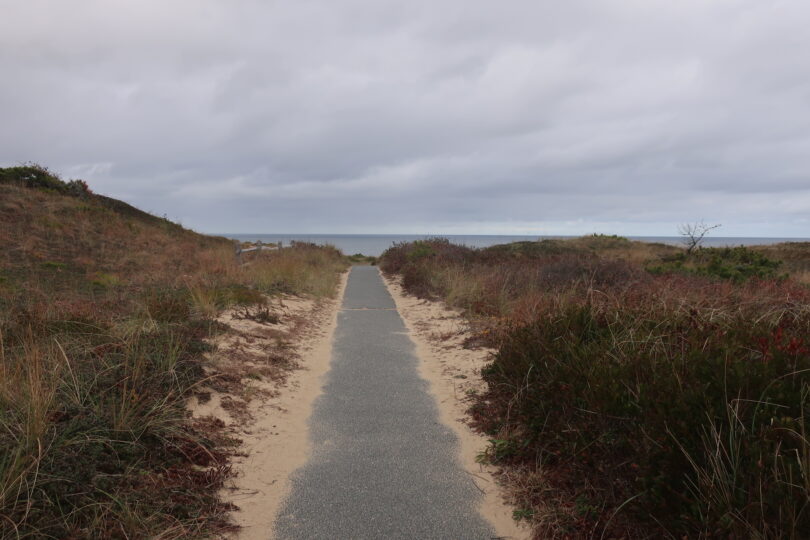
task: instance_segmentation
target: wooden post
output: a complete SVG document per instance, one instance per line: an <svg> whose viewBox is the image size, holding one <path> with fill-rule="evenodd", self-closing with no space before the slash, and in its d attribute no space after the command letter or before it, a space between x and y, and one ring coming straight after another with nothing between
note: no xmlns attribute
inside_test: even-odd
<svg viewBox="0 0 810 540"><path fill-rule="evenodd" d="M259 240L257 240L256 243L257 250L259 253L262 249L262 242Z"/></svg>
<svg viewBox="0 0 810 540"><path fill-rule="evenodd" d="M235 254L235 260L237 265L241 265L241 252L242 254L241 242L238 240L234 240Z"/></svg>

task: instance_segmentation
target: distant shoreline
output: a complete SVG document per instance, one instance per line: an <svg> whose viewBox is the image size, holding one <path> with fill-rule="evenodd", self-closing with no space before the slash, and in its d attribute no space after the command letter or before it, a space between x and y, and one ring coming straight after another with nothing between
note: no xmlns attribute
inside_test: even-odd
<svg viewBox="0 0 810 540"><path fill-rule="evenodd" d="M212 233L218 235L243 241L282 242L286 244L292 241L312 242L318 244L331 244L348 254L361 253L368 256L378 256L394 243L407 242L437 237L446 238L457 243L479 248L499 244L521 241L532 241L546 239L562 239L579 237L566 235L487 235L433 234L419 235L397 234L304 234L230 233ZM778 237L717 237L705 237L703 245L707 247L770 245L785 242L810 242L810 238ZM682 245L681 236L626 236L632 240L673 245Z"/></svg>

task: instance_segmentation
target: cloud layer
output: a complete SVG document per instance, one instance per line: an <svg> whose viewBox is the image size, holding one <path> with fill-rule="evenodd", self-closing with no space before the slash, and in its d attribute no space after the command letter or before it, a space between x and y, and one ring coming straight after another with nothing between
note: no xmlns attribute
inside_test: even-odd
<svg viewBox="0 0 810 540"><path fill-rule="evenodd" d="M575 234L598 231L631 234L675 234L676 223L701 219L723 223L723 235L810 236L810 32L810 5L803 1L714 0L486 1L277 0L74 0L0 0L0 165L36 160L69 177L84 177L95 189L210 232L361 232Z"/></svg>

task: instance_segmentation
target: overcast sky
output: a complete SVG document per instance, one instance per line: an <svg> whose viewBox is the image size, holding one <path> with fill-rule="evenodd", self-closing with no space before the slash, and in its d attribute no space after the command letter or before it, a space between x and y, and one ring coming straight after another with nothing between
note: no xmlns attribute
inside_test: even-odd
<svg viewBox="0 0 810 540"><path fill-rule="evenodd" d="M677 223L700 220L723 224L716 236L810 236L810 3L806 0L487 0L0 0L0 166L32 161L46 165L66 178L84 178L94 189L205 232L553 234L614 233L636 235L676 235Z"/></svg>

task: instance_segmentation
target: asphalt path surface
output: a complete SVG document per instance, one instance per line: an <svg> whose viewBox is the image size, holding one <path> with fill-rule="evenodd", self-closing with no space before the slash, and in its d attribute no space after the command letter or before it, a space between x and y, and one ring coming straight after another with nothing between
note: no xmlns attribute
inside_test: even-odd
<svg viewBox="0 0 810 540"><path fill-rule="evenodd" d="M436 405L429 392L428 383L419 377L414 346L376 267L360 266L352 269L339 315L332 355L332 362L323 393L315 403L310 426L314 450L310 461L293 475L291 492L276 521L276 536L281 539L311 540L322 539L439 539L458 540L495 538L494 533L476 510L479 494L471 479L457 464L457 440L449 428L439 423Z"/></svg>

